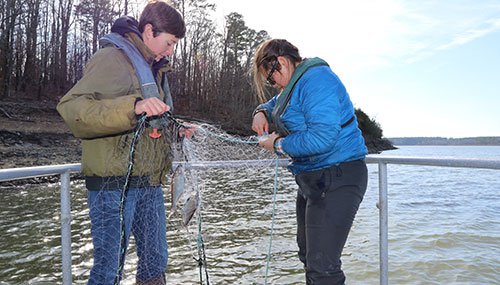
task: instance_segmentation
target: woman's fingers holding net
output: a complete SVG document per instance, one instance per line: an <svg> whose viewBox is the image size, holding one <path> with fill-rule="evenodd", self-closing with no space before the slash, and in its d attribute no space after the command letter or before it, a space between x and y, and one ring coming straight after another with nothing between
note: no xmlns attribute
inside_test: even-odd
<svg viewBox="0 0 500 285"><path fill-rule="evenodd" d="M261 136L268 133L268 122L266 117L264 113L262 112L258 112L253 118L252 126L252 130L256 132L259 136Z"/></svg>

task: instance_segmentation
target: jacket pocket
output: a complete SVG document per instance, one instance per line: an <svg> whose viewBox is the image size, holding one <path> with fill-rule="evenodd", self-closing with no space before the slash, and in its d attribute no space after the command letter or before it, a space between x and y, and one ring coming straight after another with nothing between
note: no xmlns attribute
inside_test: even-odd
<svg viewBox="0 0 500 285"><path fill-rule="evenodd" d="M300 189L298 190L306 197L315 200L323 199L331 183L331 179L327 168L313 171L308 171L300 173L295 176L296 183L297 183Z"/></svg>

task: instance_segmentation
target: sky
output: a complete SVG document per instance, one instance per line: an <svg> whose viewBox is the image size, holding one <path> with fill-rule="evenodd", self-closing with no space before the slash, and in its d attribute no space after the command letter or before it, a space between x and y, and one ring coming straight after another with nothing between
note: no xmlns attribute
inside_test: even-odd
<svg viewBox="0 0 500 285"><path fill-rule="evenodd" d="M298 47L303 57L319 57L326 60L345 85L356 108L360 108L382 126L384 137L445 137L454 138L484 136L500 136L500 0L309 0L305 1L285 0L212 0L216 5L216 18L222 27L224 16L232 12L240 12L248 27L258 31L266 30L272 38L284 38Z"/></svg>

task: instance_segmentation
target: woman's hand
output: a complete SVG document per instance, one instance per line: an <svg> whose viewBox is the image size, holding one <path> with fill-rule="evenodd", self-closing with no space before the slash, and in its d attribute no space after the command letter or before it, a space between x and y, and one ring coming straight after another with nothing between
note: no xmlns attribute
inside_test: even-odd
<svg viewBox="0 0 500 285"><path fill-rule="evenodd" d="M279 137L279 133L278 135L276 132L272 132L274 133L270 134L268 139L264 140L259 142L259 145L267 150L274 152L274 145L275 139Z"/></svg>
<svg viewBox="0 0 500 285"><path fill-rule="evenodd" d="M252 126L252 130L256 132L259 136L261 136L268 133L268 130L269 126L267 118L264 112L257 112L253 118Z"/></svg>

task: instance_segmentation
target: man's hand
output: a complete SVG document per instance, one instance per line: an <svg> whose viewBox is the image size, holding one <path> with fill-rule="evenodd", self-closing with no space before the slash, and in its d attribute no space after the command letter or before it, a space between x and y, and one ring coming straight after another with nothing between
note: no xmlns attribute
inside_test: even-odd
<svg viewBox="0 0 500 285"><path fill-rule="evenodd" d="M152 98L144 99L136 102L134 111L136 115L140 115L144 113L146 113L146 117L156 116L160 115L170 110L169 106L159 99L155 97Z"/></svg>
<svg viewBox="0 0 500 285"><path fill-rule="evenodd" d="M178 130L179 137L186 137L187 139L191 139L195 132L198 127L198 126L194 124L182 123L187 127L180 127L179 132Z"/></svg>

